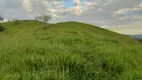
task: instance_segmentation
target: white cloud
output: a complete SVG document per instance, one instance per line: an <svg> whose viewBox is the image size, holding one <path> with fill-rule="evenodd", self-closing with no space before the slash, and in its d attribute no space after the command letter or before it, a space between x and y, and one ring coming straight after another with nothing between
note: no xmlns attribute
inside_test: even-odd
<svg viewBox="0 0 142 80"><path fill-rule="evenodd" d="M79 6L74 6L73 8L73 12L77 15L79 16L82 12L81 10L81 6L77 5Z"/></svg>
<svg viewBox="0 0 142 80"><path fill-rule="evenodd" d="M98 3L94 2L84 2L83 5L84 3L86 7L93 6L94 6L94 7L98 5Z"/></svg>
<svg viewBox="0 0 142 80"><path fill-rule="evenodd" d="M124 8L117 11L114 11L115 14L123 14L123 13L127 14L127 12L131 9Z"/></svg>
<svg viewBox="0 0 142 80"><path fill-rule="evenodd" d="M57 6L59 3L60 2L54 1L52 2L51 2L53 6Z"/></svg>
<svg viewBox="0 0 142 80"><path fill-rule="evenodd" d="M87 6L87 7L93 4L91 3L93 2L84 2L85 6Z"/></svg>
<svg viewBox="0 0 142 80"><path fill-rule="evenodd" d="M32 6L31 1L33 0L23 0L23 5L25 10L29 12L33 11L32 10Z"/></svg>
<svg viewBox="0 0 142 80"><path fill-rule="evenodd" d="M80 5L81 4L80 0L73 0L73 4L76 6Z"/></svg>

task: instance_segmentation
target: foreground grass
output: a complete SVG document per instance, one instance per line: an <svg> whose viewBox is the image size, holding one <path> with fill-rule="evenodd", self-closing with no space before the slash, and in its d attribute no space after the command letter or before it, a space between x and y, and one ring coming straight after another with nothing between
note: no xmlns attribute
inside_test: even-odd
<svg viewBox="0 0 142 80"><path fill-rule="evenodd" d="M49 25L42 23L34 21L17 21L15 22L11 22L3 24L6 30L4 32L0 32L0 80L142 80L142 52L141 47L142 49L142 44L134 40L119 34L108 31L104 29L85 24L74 22L70 22L54 24Z"/></svg>

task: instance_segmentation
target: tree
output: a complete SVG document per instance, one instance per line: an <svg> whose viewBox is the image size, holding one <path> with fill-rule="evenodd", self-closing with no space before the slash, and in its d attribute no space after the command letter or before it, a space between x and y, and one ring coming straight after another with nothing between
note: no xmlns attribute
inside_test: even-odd
<svg viewBox="0 0 142 80"><path fill-rule="evenodd" d="M4 21L4 17L0 16L0 22L3 22Z"/></svg>
<svg viewBox="0 0 142 80"><path fill-rule="evenodd" d="M49 15L43 15L41 16L37 16L36 15L35 20L46 23L53 18Z"/></svg>

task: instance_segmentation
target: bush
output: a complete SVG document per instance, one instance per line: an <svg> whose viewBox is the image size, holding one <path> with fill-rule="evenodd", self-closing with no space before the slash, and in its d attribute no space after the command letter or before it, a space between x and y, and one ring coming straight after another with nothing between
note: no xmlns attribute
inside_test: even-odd
<svg viewBox="0 0 142 80"><path fill-rule="evenodd" d="M0 32L5 30L3 26L1 24L0 27Z"/></svg>
<svg viewBox="0 0 142 80"><path fill-rule="evenodd" d="M142 42L142 39L137 40L141 42Z"/></svg>

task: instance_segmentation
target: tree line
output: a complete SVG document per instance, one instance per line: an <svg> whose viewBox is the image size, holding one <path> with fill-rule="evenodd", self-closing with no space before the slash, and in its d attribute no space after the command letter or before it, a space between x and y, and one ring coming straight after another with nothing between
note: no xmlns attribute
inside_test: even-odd
<svg viewBox="0 0 142 80"><path fill-rule="evenodd" d="M50 15L42 15L40 16L35 16L34 20L46 23L48 23L48 21L52 19L52 16ZM4 17L0 15L0 22L2 23L4 21ZM16 19L11 20L14 21ZM17 18L16 20L18 20Z"/></svg>

